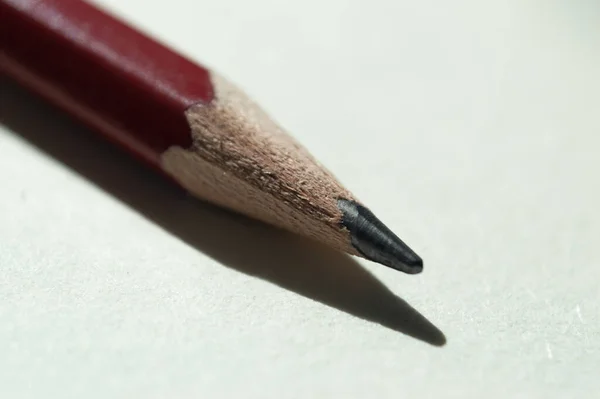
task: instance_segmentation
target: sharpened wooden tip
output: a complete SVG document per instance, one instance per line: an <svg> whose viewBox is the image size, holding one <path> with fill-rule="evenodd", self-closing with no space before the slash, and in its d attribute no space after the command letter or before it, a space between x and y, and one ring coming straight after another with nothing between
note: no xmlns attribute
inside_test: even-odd
<svg viewBox="0 0 600 399"><path fill-rule="evenodd" d="M338 199L338 206L343 215L342 223L350 232L352 245L366 258L373 261L403 272L410 274L419 274L423 269L423 262L421 258L386 226L367 208L353 201L342 199Z"/></svg>

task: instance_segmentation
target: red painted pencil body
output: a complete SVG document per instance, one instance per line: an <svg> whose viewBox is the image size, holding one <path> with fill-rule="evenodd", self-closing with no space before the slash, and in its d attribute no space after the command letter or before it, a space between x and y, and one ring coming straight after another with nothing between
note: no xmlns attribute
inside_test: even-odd
<svg viewBox="0 0 600 399"><path fill-rule="evenodd" d="M131 28L89 4L78 0L0 0L0 71L15 79L76 117L95 130L121 145L146 162L158 168L158 155L174 144L187 148L191 142L189 127L183 112L194 103L209 103L213 97L213 89L208 71Z"/></svg>

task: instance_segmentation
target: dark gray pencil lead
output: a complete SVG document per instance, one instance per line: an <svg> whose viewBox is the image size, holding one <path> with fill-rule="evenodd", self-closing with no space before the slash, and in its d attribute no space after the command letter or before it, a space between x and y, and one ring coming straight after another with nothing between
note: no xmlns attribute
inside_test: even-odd
<svg viewBox="0 0 600 399"><path fill-rule="evenodd" d="M342 223L350 232L352 245L364 256L368 259L400 271L410 274L415 274L420 273L423 269L423 262L421 258L387 227L367 208L353 201L342 199L338 199L338 207L341 211L343 215Z"/></svg>

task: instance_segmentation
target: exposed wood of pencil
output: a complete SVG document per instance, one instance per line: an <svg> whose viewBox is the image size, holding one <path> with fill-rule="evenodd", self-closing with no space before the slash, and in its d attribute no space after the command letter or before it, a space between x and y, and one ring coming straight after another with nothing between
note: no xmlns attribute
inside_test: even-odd
<svg viewBox="0 0 600 399"><path fill-rule="evenodd" d="M0 0L1 70L73 115L95 130L170 177L200 198L274 225L317 240L339 250L369 258L410 273L420 272L423 262L351 195L326 169L319 165L307 151L287 134L244 94L221 77L179 55L89 4L76 0Z"/></svg>

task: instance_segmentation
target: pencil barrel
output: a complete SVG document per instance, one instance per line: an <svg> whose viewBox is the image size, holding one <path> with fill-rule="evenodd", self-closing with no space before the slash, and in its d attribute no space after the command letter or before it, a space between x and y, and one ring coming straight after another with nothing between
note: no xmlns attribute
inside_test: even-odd
<svg viewBox="0 0 600 399"><path fill-rule="evenodd" d="M162 152L174 145L185 147L191 144L189 129L184 113L192 104L211 102L213 90L208 71L91 5L78 0L0 0L0 70L66 111L93 129L155 167Z"/></svg>

